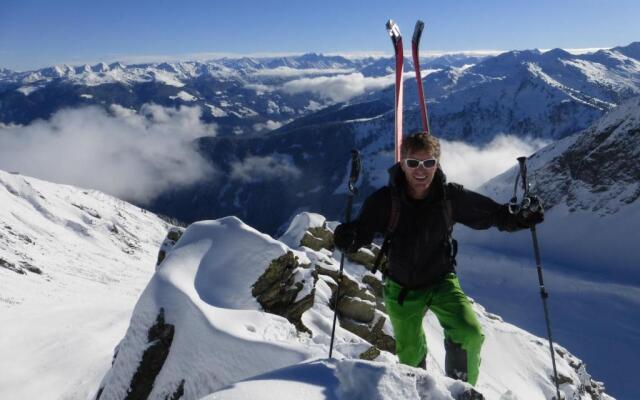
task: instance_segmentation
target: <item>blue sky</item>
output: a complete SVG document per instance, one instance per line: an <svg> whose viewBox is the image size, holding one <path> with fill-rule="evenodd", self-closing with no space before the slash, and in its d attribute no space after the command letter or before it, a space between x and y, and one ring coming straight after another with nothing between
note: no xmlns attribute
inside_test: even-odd
<svg viewBox="0 0 640 400"><path fill-rule="evenodd" d="M350 52L362 51L391 52L391 45L384 29L386 18L396 19L406 37L410 36L416 19L422 19L428 24L423 38L423 50L449 51L486 49L497 50L564 47L571 48L612 47L640 40L640 24L636 21L640 11L640 0L535 0L489 0L429 1L401 0L337 1L333 0L299 1L288 0L176 1L84 1L2 0L0 4L0 67L22 70L60 63L80 64L100 61L131 60L139 57L188 56L200 53Z"/></svg>

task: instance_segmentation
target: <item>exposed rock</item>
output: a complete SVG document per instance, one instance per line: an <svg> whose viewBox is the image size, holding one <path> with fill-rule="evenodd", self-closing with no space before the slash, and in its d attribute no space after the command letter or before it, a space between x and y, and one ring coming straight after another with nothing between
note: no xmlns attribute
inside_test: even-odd
<svg viewBox="0 0 640 400"><path fill-rule="evenodd" d="M182 379L177 389L176 390L170 397L168 396L165 397L165 400L177 400L181 398L184 394L184 387L185 381L186 380Z"/></svg>
<svg viewBox="0 0 640 400"><path fill-rule="evenodd" d="M384 333L383 329L386 319L384 316L379 316L375 323L371 324L366 324L360 323L347 319L340 319L340 325L344 328L364 339L379 349L395 353L396 343L394 338Z"/></svg>
<svg viewBox="0 0 640 400"><path fill-rule="evenodd" d="M371 346L369 349L359 355L360 359L372 361L376 359L380 354L380 350L375 346Z"/></svg>
<svg viewBox="0 0 640 400"><path fill-rule="evenodd" d="M161 264L160 263L166 258L166 254L170 251L180 238L185 230L179 227L171 227L168 232L167 235L160 248L157 261L156 266ZM117 233L117 227L116 230Z"/></svg>
<svg viewBox="0 0 640 400"><path fill-rule="evenodd" d="M164 309L161 308L155 322L149 329L147 338L148 340L148 346L144 352L142 358L134 375L130 383L125 400L147 399L152 391L154 382L160 372L169 353L175 332L174 326L170 324L165 324ZM99 400L103 392L104 388L100 388L95 400Z"/></svg>
<svg viewBox="0 0 640 400"><path fill-rule="evenodd" d="M297 301L298 293L304 288L305 280L297 281L295 279L296 272L301 268L308 268L308 266L301 266L292 252L287 252L286 254L272 261L265 271L252 286L252 294L266 311L272 313L283 316L295 325L298 330L308 332L310 331L302 324L301 319L302 313L307 310L313 305L314 299L315 289L311 290L307 295ZM314 270L308 277L314 279L314 287L317 280L317 275Z"/></svg>
<svg viewBox="0 0 640 400"><path fill-rule="evenodd" d="M41 269L25 261L20 261L21 266L28 271L34 273L41 275L43 272Z"/></svg>
<svg viewBox="0 0 640 400"><path fill-rule="evenodd" d="M381 299L383 296L383 286L381 282L376 278L370 275L367 275L363 277L363 283L364 283L368 285L370 289L376 297Z"/></svg>
<svg viewBox="0 0 640 400"><path fill-rule="evenodd" d="M102 218L100 214L95 210L89 207L82 205L77 204L75 203L71 203L74 207L78 208L93 217L97 219L101 219Z"/></svg>
<svg viewBox="0 0 640 400"><path fill-rule="evenodd" d="M344 317L350 318L358 322L367 323L371 322L373 320L375 313L375 303L368 302L356 297L341 296L337 309L340 315Z"/></svg>
<svg viewBox="0 0 640 400"><path fill-rule="evenodd" d="M330 270L316 264L316 270L318 274L329 276L336 282L341 281L340 286L340 292L341 296L356 297L369 301L374 302L376 301L376 297L365 288L363 288L355 281L344 275L340 279L339 275L339 271ZM336 284L328 283L332 290L332 304L335 304Z"/></svg>
<svg viewBox="0 0 640 400"><path fill-rule="evenodd" d="M332 251L334 247L333 237L333 233L325 224L321 227L310 228L307 232L306 231L299 245L308 247L316 251L318 251L323 248Z"/></svg>
<svg viewBox="0 0 640 400"><path fill-rule="evenodd" d="M19 267L16 266L16 265L1 258L0 259L0 268L4 268L17 273L20 274L24 275L25 273L23 269Z"/></svg>
<svg viewBox="0 0 640 400"><path fill-rule="evenodd" d="M574 383L571 377L564 375L559 372L558 373L558 384L560 385L568 383L568 384L572 384ZM552 381L555 381L555 378L552 376L550 377Z"/></svg>

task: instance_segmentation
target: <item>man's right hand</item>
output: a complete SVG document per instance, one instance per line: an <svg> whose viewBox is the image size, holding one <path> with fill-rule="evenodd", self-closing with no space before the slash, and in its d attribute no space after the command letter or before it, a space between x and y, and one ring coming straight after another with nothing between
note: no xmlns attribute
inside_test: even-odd
<svg viewBox="0 0 640 400"><path fill-rule="evenodd" d="M334 243L337 249L343 252L353 252L358 250L354 248L357 236L357 232L356 225L352 223L345 223L337 226L334 232Z"/></svg>

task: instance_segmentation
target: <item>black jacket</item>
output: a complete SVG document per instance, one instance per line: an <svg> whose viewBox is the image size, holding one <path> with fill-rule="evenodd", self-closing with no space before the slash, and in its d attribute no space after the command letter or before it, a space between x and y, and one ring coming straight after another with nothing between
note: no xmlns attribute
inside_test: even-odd
<svg viewBox="0 0 640 400"><path fill-rule="evenodd" d="M354 248L358 248L372 241L376 233L386 234L392 207L392 191L400 203L400 215L389 246L387 276L408 289L425 288L438 282L450 272L454 272L454 259L452 254L444 198L449 199L452 223L461 223L474 229L487 229L494 226L503 231L514 231L522 229L518 224L514 215L510 214L506 205L501 205L489 198L464 188L459 184L447 183L444 173L438 168L426 199L414 200L408 197L405 190L406 180L400 166L397 164L390 169L390 185L379 189L367 198L357 219L339 228L354 229L356 233Z"/></svg>

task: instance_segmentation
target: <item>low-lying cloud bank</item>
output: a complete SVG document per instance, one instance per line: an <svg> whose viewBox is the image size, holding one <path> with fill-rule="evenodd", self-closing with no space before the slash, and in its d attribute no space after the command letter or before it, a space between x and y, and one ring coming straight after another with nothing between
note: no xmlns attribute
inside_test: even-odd
<svg viewBox="0 0 640 400"><path fill-rule="evenodd" d="M232 163L231 179L243 183L250 183L274 180L280 180L284 181L296 179L301 177L302 173L299 168L295 166L290 156L280 155L276 154L271 156L247 156L244 160Z"/></svg>
<svg viewBox="0 0 640 400"><path fill-rule="evenodd" d="M201 109L197 107L168 108L152 104L145 104L139 112L113 104L108 111L98 107L89 107L57 111L48 121L39 120L25 126L0 126L0 169L13 171L47 180L100 190L120 198L141 203L148 203L164 191L172 187L191 184L214 174L213 169L194 148L193 140L199 137L215 135L214 127L200 121Z"/></svg>
<svg viewBox="0 0 640 400"><path fill-rule="evenodd" d="M531 140L519 138L515 136L499 135L486 145L481 147L477 147L461 142L441 140L441 146L442 150L441 163L449 181L460 183L471 189L475 189L490 179L516 165L516 158L520 156L528 156L549 143L538 139Z"/></svg>
<svg viewBox="0 0 640 400"><path fill-rule="evenodd" d="M308 92L316 93L328 99L338 102L345 101L362 94L370 90L378 90L389 86L393 84L395 80L394 74L381 77L366 77L361 73L353 73L344 75L330 76L325 76L297 79L286 83L281 87L286 93L294 94Z"/></svg>
<svg viewBox="0 0 640 400"><path fill-rule="evenodd" d="M351 68L294 68L283 66L282 67L259 69L254 71L251 75L265 77L274 77L289 78L303 76L323 75L338 74L344 74L353 72L355 70Z"/></svg>

